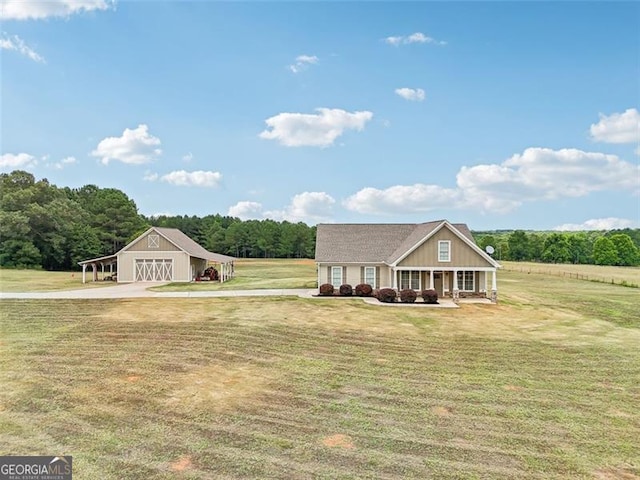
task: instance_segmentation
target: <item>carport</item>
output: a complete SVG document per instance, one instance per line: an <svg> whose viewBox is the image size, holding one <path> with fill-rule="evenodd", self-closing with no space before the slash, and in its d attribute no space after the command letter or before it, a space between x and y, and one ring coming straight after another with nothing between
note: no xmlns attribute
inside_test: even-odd
<svg viewBox="0 0 640 480"><path fill-rule="evenodd" d="M105 267L109 268L108 275L112 281L117 275L117 254L112 254L114 255L105 256L79 262L78 262L82 267L82 283L86 283L86 272L87 266L91 266L92 270L92 281L98 281L98 267L101 268L102 281L105 279Z"/></svg>

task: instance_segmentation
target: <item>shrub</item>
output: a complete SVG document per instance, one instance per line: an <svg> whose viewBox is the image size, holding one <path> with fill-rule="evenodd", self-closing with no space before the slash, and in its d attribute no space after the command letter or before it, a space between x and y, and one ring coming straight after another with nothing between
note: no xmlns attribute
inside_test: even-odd
<svg viewBox="0 0 640 480"><path fill-rule="evenodd" d="M425 303L434 304L438 303L438 295L436 290L434 289L432 289L422 290L421 295Z"/></svg>
<svg viewBox="0 0 640 480"><path fill-rule="evenodd" d="M353 293L353 289L351 285L347 284L344 284L339 287L339 292L341 296L351 296Z"/></svg>
<svg viewBox="0 0 640 480"><path fill-rule="evenodd" d="M396 292L394 289L388 288L382 288L384 289L380 289L378 293L378 297L377 297L380 302L387 303L391 303L395 302L396 296Z"/></svg>
<svg viewBox="0 0 640 480"><path fill-rule="evenodd" d="M322 296L330 296L334 294L334 289L333 285L326 283L319 286L319 294Z"/></svg>
<svg viewBox="0 0 640 480"><path fill-rule="evenodd" d="M414 303L417 297L417 294L414 290L410 289L403 289L400 293L400 298L401 302L406 303Z"/></svg>
<svg viewBox="0 0 640 480"><path fill-rule="evenodd" d="M355 288L355 294L358 296L363 297L367 297L372 296L373 291L372 287L368 284L357 284Z"/></svg>

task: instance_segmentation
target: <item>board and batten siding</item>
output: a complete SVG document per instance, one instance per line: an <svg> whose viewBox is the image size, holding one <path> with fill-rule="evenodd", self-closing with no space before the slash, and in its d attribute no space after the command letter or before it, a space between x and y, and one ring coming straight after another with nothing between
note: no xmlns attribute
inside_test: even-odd
<svg viewBox="0 0 640 480"><path fill-rule="evenodd" d="M146 235L139 239L133 244L126 249L126 251L145 251L156 252L177 251L181 250L161 235L158 234L152 231ZM159 239L159 246L156 248L150 248L148 245L148 235L158 235Z"/></svg>
<svg viewBox="0 0 640 480"><path fill-rule="evenodd" d="M191 281L191 277L189 255L182 251L154 251L132 251L128 250L118 254L118 282L134 282L135 269L134 265L136 259L173 259L173 281Z"/></svg>
<svg viewBox="0 0 640 480"><path fill-rule="evenodd" d="M474 267L492 267L491 264L449 229L445 226L400 262L399 261L398 266L405 267L440 267L447 269L458 267L469 270ZM451 262L440 262L438 256L438 242L442 240L447 240L451 242L450 248L451 256Z"/></svg>

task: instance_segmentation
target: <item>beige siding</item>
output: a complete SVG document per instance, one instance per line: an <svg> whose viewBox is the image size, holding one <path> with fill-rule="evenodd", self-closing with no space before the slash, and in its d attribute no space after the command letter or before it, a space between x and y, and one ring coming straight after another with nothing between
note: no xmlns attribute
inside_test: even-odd
<svg viewBox="0 0 640 480"><path fill-rule="evenodd" d="M118 254L118 282L134 282L135 269L134 265L136 259L151 259L155 258L168 259L173 259L173 281L179 282L182 281L191 281L190 267L189 260L189 255L182 251L166 252L144 251L128 251Z"/></svg>
<svg viewBox="0 0 640 480"><path fill-rule="evenodd" d="M207 267L207 261L199 258L191 257L190 262L190 274L191 276L192 270L197 276L198 274L202 275ZM191 278L192 280L195 278Z"/></svg>
<svg viewBox="0 0 640 480"><path fill-rule="evenodd" d="M491 267L492 265L485 259L445 226L405 258L397 265L405 267L439 267L444 268L467 267ZM438 261L438 240L451 240L451 262L442 262Z"/></svg>
<svg viewBox="0 0 640 480"><path fill-rule="evenodd" d="M152 231L150 234L159 236L159 248L148 248L148 234L144 236L138 240L126 250L128 251L141 251L160 252L175 251L179 251L180 249L166 239L161 235L159 235Z"/></svg>
<svg viewBox="0 0 640 480"><path fill-rule="evenodd" d="M363 282L362 269L365 265L325 264L318 264L319 274L319 285L326 283L331 283L330 271L332 266L341 266L343 269L343 284L349 284L354 287ZM378 276L377 274L378 287L387 287L392 285L389 283L390 279L389 268L384 265L373 265L369 264L365 266L374 266L378 268Z"/></svg>

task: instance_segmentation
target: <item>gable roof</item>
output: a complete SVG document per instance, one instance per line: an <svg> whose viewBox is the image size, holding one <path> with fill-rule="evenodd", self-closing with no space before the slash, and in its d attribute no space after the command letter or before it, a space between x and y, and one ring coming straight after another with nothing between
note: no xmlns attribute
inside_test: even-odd
<svg viewBox="0 0 640 480"><path fill-rule="evenodd" d="M446 225L467 244L494 266L499 267L498 263L477 246L469 229L466 224L452 224L445 220L441 220L417 224L318 224L316 240L316 262L323 263L329 262L342 263L385 263L389 265L395 264L414 250L436 232Z"/></svg>
<svg viewBox="0 0 640 480"><path fill-rule="evenodd" d="M153 231L158 233L181 250L194 257L214 261L220 263L228 263L236 259L230 256L214 253L207 250L184 233L179 229L163 227L151 227L146 231L122 249L121 252L126 250L141 238Z"/></svg>

